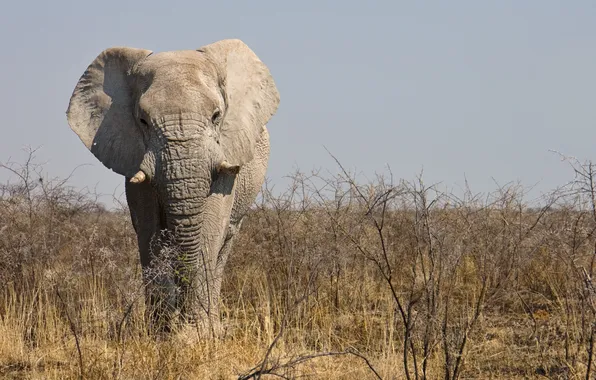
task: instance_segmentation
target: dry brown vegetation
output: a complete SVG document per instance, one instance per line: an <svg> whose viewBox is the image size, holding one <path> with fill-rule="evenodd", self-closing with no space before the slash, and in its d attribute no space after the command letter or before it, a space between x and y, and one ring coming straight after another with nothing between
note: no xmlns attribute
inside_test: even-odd
<svg viewBox="0 0 596 380"><path fill-rule="evenodd" d="M588 378L595 376L593 358L596 304L592 279L595 261L596 195L592 164L570 161L574 181L536 201L528 201L522 186L515 184L500 187L492 194L476 195L467 189L461 198L425 185L422 180L395 183L390 174L362 184L344 170L339 176L294 173L292 186L275 196L265 187L253 211L248 215L227 268L222 303L225 336L219 340L199 341L181 333L167 338L149 335L145 317L143 286L134 233L126 210L107 211L99 206L93 194L72 190L65 181L45 178L33 159L23 165L5 164L3 169L12 171L14 180L0 187L0 376L7 378L171 379L302 377L327 379Z"/></svg>

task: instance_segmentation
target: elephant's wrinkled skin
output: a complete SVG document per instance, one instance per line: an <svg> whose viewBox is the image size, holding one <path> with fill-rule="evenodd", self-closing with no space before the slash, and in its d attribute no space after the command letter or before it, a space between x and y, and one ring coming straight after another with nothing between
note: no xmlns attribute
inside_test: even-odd
<svg viewBox="0 0 596 380"><path fill-rule="evenodd" d="M137 235L142 266L145 270L149 296L155 312L154 319L171 325L173 315L180 315L185 323L196 323L202 332L217 333L220 326L218 304L223 270L235 235L240 227L244 215L254 200L264 180L269 154L269 140L266 124L278 108L279 95L269 70L245 44L238 40L223 40L196 50L156 53L146 50L121 47L106 49L89 66L75 87L67 112L68 124L82 141L105 166L126 177L126 194L132 220ZM146 270L163 261L175 270Z"/></svg>

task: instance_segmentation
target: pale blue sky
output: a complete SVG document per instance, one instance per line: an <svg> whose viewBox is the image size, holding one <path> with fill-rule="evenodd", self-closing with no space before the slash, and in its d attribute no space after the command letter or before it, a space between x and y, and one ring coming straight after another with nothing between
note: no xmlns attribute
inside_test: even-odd
<svg viewBox="0 0 596 380"><path fill-rule="evenodd" d="M457 188L467 179L476 192L494 189L493 177L501 183L518 180L529 186L538 183L537 191L548 190L572 178L572 173L550 149L583 159L596 159L596 1L452 1L446 2L382 1L210 1L105 1L92 2L74 1L15 1L4 4L0 13L0 109L3 115L0 160L23 159L22 146L43 146L38 155L51 175L65 176L79 163L93 164L77 171L71 184L93 187L104 193L123 192L122 178L101 165L68 128L65 113L71 92L87 65L106 47L122 45L159 51L196 48L223 38L241 38L270 66L282 97L279 110L269 124L272 146L268 176L273 184L284 185L283 177L297 167L307 171L316 168L338 171L324 145L347 166L371 177L390 165L395 176L411 180L424 167L426 180Z"/></svg>

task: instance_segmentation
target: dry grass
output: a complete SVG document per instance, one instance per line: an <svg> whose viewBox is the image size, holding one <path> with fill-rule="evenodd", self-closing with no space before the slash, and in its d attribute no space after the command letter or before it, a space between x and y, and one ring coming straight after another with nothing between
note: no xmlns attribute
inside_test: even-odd
<svg viewBox="0 0 596 380"><path fill-rule="evenodd" d="M509 185L482 197L468 191L461 199L425 186L422 181L395 183L381 176L371 184L359 184L346 172L336 178L295 174L293 183L284 194L274 196L265 188L257 205L246 219L227 269L223 291L222 310L226 331L222 340L199 340L186 331L167 338L150 335L145 319L144 296L135 238L126 210L105 211L92 195L71 190L65 181L45 179L40 182L40 169L31 160L24 165L3 165L14 172L16 180L0 188L0 376L5 378L60 379L70 378L151 379L304 377L325 379L590 378L595 374L591 360L595 336L595 294L591 280L594 268L596 216L591 163L572 162L575 182L530 205L519 185Z"/></svg>

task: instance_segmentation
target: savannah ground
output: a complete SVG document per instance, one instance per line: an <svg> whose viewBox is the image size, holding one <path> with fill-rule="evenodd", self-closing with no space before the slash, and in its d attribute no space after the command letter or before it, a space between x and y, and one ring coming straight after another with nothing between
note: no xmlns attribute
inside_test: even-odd
<svg viewBox="0 0 596 380"><path fill-rule="evenodd" d="M145 317L144 293L135 237L125 205L120 210L106 211L93 194L71 189L67 180L47 178L33 156L24 164L4 163L1 169L12 171L12 181L0 187L0 377L11 379L211 379L288 378L345 379L526 379L587 379L595 377L593 356L596 327L596 293L592 280L596 262L596 185L592 163L570 160L570 182L539 199L528 199L521 184L498 185L492 194L476 194L467 188L460 197L424 183L421 178L406 182L396 180L388 173L364 184L339 166L340 176L294 173L292 186L274 193L265 186L251 213L247 216L226 270L221 311L226 333L220 340L197 340L184 332L168 338L151 336Z"/></svg>

